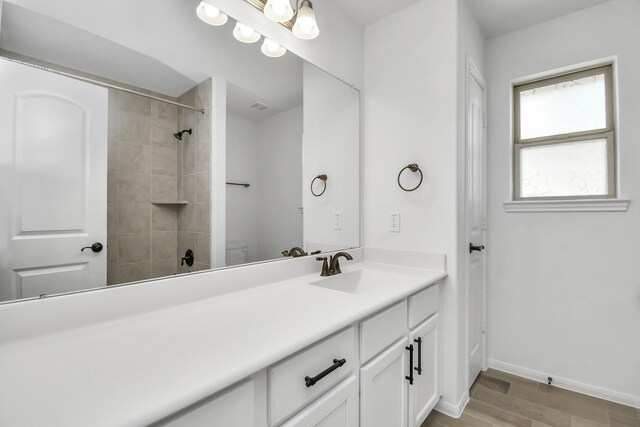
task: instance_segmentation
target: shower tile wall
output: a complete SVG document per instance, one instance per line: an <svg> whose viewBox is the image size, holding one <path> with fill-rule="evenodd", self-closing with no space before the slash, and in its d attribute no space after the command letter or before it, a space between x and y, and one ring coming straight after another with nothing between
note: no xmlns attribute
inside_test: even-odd
<svg viewBox="0 0 640 427"><path fill-rule="evenodd" d="M173 137L178 121L178 110L174 106L117 90L109 90L108 216L108 284L122 283L175 274L177 270L178 254L178 207L152 204L152 201L177 201L178 141Z"/></svg>
<svg viewBox="0 0 640 427"><path fill-rule="evenodd" d="M180 258L189 249L194 250L195 262L192 267L178 266L180 272L197 271L211 268L211 246L211 158L212 136L211 108L212 88L210 78L178 98L178 102L190 105L196 105L206 110L205 114L183 109L179 113L180 129L193 129L193 135L184 134L178 153L178 198L189 203L180 209L178 219L178 237Z"/></svg>

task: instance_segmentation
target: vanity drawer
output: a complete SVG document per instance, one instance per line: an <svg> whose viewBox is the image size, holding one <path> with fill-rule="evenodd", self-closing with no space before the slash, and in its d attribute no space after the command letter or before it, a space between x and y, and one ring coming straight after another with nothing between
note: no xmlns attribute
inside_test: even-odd
<svg viewBox="0 0 640 427"><path fill-rule="evenodd" d="M268 396L270 425L277 425L307 404L317 398L354 372L358 366L357 357L357 336L355 327L351 327L324 340L269 368L268 376L269 382L269 391ZM314 377L331 367L337 367L310 387L306 386L305 377L315 378ZM339 361L345 359L345 364L341 366L333 360Z"/></svg>
<svg viewBox="0 0 640 427"><path fill-rule="evenodd" d="M360 360L363 365L365 363L395 342L407 332L407 300L403 301L360 323Z"/></svg>
<svg viewBox="0 0 640 427"><path fill-rule="evenodd" d="M409 297L409 311L408 324L409 328L413 328L432 315L440 310L440 282L420 292Z"/></svg>

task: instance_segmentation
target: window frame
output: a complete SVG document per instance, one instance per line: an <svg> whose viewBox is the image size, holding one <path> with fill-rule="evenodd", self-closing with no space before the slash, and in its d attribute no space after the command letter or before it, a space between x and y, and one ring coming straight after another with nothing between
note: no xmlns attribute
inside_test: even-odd
<svg viewBox="0 0 640 427"><path fill-rule="evenodd" d="M613 63L592 68L574 71L513 86L513 123L514 129L512 159L513 165L513 201L539 201L601 199L615 199L617 195L617 174L614 101L613 96ZM520 195L520 151L524 148L539 146L545 146L582 141L588 141L602 139L607 141L608 194L599 195L584 195L533 197L524 197ZM606 124L605 128L562 134L558 134L522 140L520 125L520 93L524 91L592 76L604 74L605 82Z"/></svg>

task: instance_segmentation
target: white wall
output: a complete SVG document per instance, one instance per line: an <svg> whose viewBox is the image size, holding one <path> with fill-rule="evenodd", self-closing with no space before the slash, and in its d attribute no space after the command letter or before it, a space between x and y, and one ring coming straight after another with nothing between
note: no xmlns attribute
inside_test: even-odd
<svg viewBox="0 0 640 427"><path fill-rule="evenodd" d="M326 251L358 247L360 243L360 201L358 197L360 193L360 130L359 126L360 102L360 93L311 64L304 63L304 113L303 166L302 195L304 206L304 249L310 252L318 250ZM327 174L326 191L322 196L316 197L311 193L310 186L315 177L321 174ZM336 227L335 214L342 214L342 228ZM323 188L320 181L315 181L314 190L319 193Z"/></svg>
<svg viewBox="0 0 640 427"><path fill-rule="evenodd" d="M558 383L640 406L640 263L638 259L638 242L640 238L640 208L634 199L640 192L640 175L638 171L640 156L640 24L640 3L636 0L614 0L608 3L493 39L488 44L489 124L489 204L488 208L489 304L489 322L490 358L504 366L528 372L542 380L550 375ZM502 203L510 199L511 117L510 80L607 57L617 55L618 117L617 139L621 196L633 198L627 213L505 213Z"/></svg>
<svg viewBox="0 0 640 427"><path fill-rule="evenodd" d="M226 225L226 245L247 244L247 262L254 262L282 257L281 252L296 246L302 246L303 238L303 217L300 208L302 204L301 184L302 178L301 160L302 156L302 107L297 107L260 120L253 120L232 114L227 115L227 181L231 182L250 183L248 188L227 186Z"/></svg>
<svg viewBox="0 0 640 427"><path fill-rule="evenodd" d="M257 123L259 166L259 181L255 185L259 195L258 234L258 258L262 260L272 259L282 257L281 252L303 244L303 216L300 210L302 203L301 187L302 177L301 161L302 157L302 129L303 115L301 106L261 120Z"/></svg>
<svg viewBox="0 0 640 427"><path fill-rule="evenodd" d="M258 150L258 134L256 121L237 115L227 113L226 161L227 177L226 181L240 183L248 183L252 186L247 188L232 186L226 186L226 247L238 244L247 245L247 262L258 262L258 219L260 203L259 198L259 172L260 158Z"/></svg>
<svg viewBox="0 0 640 427"><path fill-rule="evenodd" d="M422 0L366 28L365 32L364 151L364 228L365 246L439 253L446 253L449 277L444 288L444 319L443 326L444 348L444 395L440 406L450 412L464 396L463 344L464 330L463 295L458 277L457 258L457 213L458 97L459 85L457 69L461 66L458 55L458 4L449 0ZM398 171L410 163L418 163L424 173L424 182L419 190L409 193L402 191L396 183ZM389 215L393 211L401 214L401 233L389 233Z"/></svg>

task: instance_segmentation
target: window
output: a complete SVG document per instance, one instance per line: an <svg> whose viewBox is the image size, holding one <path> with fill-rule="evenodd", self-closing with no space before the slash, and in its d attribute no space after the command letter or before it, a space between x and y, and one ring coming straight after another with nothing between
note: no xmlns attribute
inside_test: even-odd
<svg viewBox="0 0 640 427"><path fill-rule="evenodd" d="M514 86L514 200L595 199L616 198L615 147L612 89L612 68L610 65Z"/></svg>

